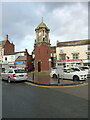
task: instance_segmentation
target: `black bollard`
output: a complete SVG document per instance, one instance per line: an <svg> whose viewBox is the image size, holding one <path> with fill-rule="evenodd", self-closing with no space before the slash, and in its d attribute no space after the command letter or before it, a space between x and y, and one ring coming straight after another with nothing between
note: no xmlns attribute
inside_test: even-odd
<svg viewBox="0 0 90 120"><path fill-rule="evenodd" d="M60 83L59 74L58 76L58 83Z"/></svg>
<svg viewBox="0 0 90 120"><path fill-rule="evenodd" d="M34 71L32 75L32 80L34 80Z"/></svg>

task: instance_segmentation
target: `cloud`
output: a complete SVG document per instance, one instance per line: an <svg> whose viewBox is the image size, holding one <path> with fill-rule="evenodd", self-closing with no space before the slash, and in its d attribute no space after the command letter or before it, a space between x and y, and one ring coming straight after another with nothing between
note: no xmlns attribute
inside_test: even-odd
<svg viewBox="0 0 90 120"><path fill-rule="evenodd" d="M2 30L3 36L4 38L6 34L10 34L9 35L10 40L14 42L16 46L16 51L25 49L23 48L28 48L30 52L31 51L33 50L34 42L36 36L35 31L35 29L41 21L42 17L44 18L44 21L49 28L50 30L50 37L51 43L53 46L57 39L60 41L70 40L81 39L87 39L88 37L88 3L83 3L75 2L77 3L69 2L28 2L10 2L4 3L6 2L2 3L2 22L3 20L2 26Z"/></svg>

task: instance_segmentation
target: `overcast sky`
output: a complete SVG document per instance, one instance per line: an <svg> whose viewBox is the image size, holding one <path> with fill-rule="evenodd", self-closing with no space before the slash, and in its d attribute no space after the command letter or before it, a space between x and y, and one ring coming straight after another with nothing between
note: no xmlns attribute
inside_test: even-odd
<svg viewBox="0 0 90 120"><path fill-rule="evenodd" d="M57 40L61 41L66 41L79 40L88 39L88 3L78 2L36 2L3 2L2 5L2 39L5 39L5 35L8 34L9 34L9 40L15 44L16 51L21 51L25 49L26 47L30 53L33 49L35 39L36 35L35 33L35 29L41 22L43 16L44 22L48 27L50 30L50 39L51 45L55 45Z"/></svg>

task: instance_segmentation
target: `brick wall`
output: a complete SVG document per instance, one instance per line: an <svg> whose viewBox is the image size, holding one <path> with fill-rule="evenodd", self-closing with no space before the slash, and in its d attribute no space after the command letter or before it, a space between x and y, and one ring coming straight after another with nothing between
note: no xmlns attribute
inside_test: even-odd
<svg viewBox="0 0 90 120"><path fill-rule="evenodd" d="M50 68L50 62L49 64L50 55L51 51L50 46L49 46L45 44L40 44L42 45L35 45L34 51L35 57L34 66L35 64L35 71L38 71L38 62L42 63L41 64L41 71L48 71Z"/></svg>
<svg viewBox="0 0 90 120"><path fill-rule="evenodd" d="M14 50L15 48L14 44L9 42L9 40L7 40L4 46L4 54L7 54L12 53L16 50Z"/></svg>
<svg viewBox="0 0 90 120"><path fill-rule="evenodd" d="M25 51L24 55L25 55L27 60L26 61L26 66L28 69L28 71L32 71L33 70L32 65L32 55L29 55L28 50L26 48Z"/></svg>

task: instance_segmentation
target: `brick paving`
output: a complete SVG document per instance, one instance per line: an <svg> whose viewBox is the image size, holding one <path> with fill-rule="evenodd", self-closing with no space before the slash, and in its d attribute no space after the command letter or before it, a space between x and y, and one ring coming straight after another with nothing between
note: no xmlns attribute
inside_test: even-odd
<svg viewBox="0 0 90 120"><path fill-rule="evenodd" d="M71 85L80 84L83 82L79 81L68 80L58 79L60 80L52 78L48 75L36 75L32 76L34 75L29 75L28 77L28 81L29 81L36 84L49 85Z"/></svg>

